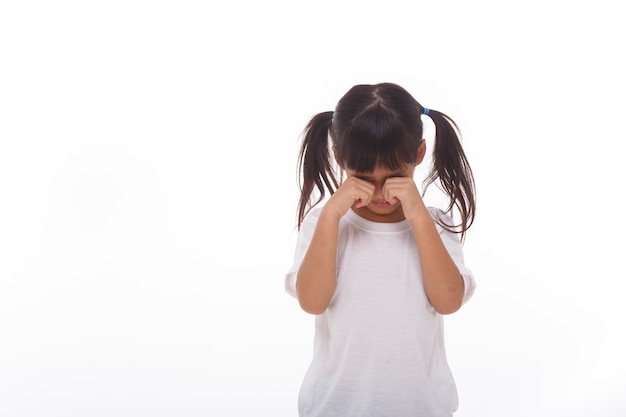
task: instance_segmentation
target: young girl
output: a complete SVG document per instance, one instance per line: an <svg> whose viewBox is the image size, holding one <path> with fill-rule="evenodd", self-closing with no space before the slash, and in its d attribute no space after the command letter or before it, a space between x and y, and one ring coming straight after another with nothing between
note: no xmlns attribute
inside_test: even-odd
<svg viewBox="0 0 626 417"><path fill-rule="evenodd" d="M299 396L300 417L406 417L450 417L458 405L455 385L445 354L442 316L457 311L472 295L475 285L471 272L465 267L460 242L474 219L475 208L473 176L460 142L456 124L443 113L425 108L400 86L386 83L375 85L356 85L340 100L334 112L324 112L313 117L306 128L300 153L301 193L298 210L299 233L294 263L285 280L286 290L297 298L303 310L316 315L313 359L304 379ZM422 116L431 118L436 128L432 169L425 182L425 188L437 179L451 200L446 211L426 207L413 179L415 168L425 157L426 147L422 134ZM461 222L455 225L449 212L456 207ZM331 194L323 207L314 207L325 197L325 189Z"/></svg>

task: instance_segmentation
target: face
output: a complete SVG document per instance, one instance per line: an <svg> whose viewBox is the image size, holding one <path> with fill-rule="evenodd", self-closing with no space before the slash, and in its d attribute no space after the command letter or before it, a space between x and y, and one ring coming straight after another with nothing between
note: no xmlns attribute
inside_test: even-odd
<svg viewBox="0 0 626 417"><path fill-rule="evenodd" d="M345 170L347 177L355 177L370 183L376 187L371 201L367 206L354 209L360 216L368 220L379 222L397 222L405 219L401 204L399 202L391 203L385 200L382 190L386 180L393 177L406 177L413 178L415 169L415 165L411 164L406 164L403 168L393 171L378 167L372 172L363 173L347 169Z"/></svg>

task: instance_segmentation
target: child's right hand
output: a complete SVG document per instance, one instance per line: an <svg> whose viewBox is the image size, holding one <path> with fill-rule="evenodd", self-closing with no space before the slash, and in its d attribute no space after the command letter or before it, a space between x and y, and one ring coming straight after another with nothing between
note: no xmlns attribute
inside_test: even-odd
<svg viewBox="0 0 626 417"><path fill-rule="evenodd" d="M324 207L324 211L328 211L334 214L338 220L345 215L352 206L356 208L367 206L370 202L375 191L375 186L371 183L360 179L356 177L350 177L346 179L329 199Z"/></svg>

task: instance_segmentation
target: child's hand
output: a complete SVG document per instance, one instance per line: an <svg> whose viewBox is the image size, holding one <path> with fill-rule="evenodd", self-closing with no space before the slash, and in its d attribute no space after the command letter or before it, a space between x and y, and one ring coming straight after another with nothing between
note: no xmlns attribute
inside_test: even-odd
<svg viewBox="0 0 626 417"><path fill-rule="evenodd" d="M335 192L329 199L325 205L323 210L331 210L337 217L337 219L342 218L353 205L356 208L364 207L369 204L375 191L375 186L368 182L355 177L349 177Z"/></svg>
<svg viewBox="0 0 626 417"><path fill-rule="evenodd" d="M392 204L401 203L405 218L410 221L423 209L426 209L424 203L417 187L413 179L409 177L391 177L386 180L383 186L382 194L386 201Z"/></svg>

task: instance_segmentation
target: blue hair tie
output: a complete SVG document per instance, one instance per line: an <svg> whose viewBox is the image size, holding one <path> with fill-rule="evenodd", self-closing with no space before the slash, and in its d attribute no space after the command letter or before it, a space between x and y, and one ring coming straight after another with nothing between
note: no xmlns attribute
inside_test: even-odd
<svg viewBox="0 0 626 417"><path fill-rule="evenodd" d="M428 108L424 108L423 110L423 114L426 115L430 114L429 113L429 109Z"/></svg>

